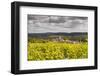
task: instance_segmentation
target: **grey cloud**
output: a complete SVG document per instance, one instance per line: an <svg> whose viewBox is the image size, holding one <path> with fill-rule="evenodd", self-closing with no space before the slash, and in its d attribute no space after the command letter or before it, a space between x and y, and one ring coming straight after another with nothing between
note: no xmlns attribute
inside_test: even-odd
<svg viewBox="0 0 100 76"><path fill-rule="evenodd" d="M67 16L50 16L42 15L44 16L40 15L28 15L28 33L38 33L53 32L87 32L88 30L88 17L81 17Z"/></svg>

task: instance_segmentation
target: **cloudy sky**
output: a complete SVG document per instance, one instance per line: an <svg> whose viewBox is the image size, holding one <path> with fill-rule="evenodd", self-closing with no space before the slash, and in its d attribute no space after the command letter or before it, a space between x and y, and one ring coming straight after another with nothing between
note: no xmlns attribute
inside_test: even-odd
<svg viewBox="0 0 100 76"><path fill-rule="evenodd" d="M88 18L87 17L83 17L71 16L60 16L46 15L31 15L31 14L27 16L28 18L28 33L40 33L53 32L51 33L55 32L54 33L60 32L64 32L68 33L73 32L87 32L88 30Z"/></svg>

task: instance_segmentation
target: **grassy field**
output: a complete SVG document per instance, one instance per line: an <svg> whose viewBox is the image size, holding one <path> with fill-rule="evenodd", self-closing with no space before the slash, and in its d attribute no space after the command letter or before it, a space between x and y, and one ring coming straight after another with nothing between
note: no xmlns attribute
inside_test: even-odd
<svg viewBox="0 0 100 76"><path fill-rule="evenodd" d="M41 42L42 43L36 42L34 43L33 41L33 43L29 41L28 44L28 61L30 61L35 60L33 61L42 60L54 60L69 59L81 59L88 58L88 46L87 42L82 42L73 44L73 43L58 42L53 42L51 41L43 43Z"/></svg>

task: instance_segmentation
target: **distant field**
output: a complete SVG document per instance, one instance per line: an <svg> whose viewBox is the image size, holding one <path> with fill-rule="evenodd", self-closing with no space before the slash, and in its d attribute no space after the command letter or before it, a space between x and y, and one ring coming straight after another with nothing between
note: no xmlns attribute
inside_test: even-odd
<svg viewBox="0 0 100 76"><path fill-rule="evenodd" d="M34 61L41 60L54 60L69 59L81 59L88 58L88 46L87 42L81 42L73 44L73 43L58 42L54 42L50 41L46 42L42 43L44 42L31 42L31 40L29 40L28 45L28 59L29 61L36 60Z"/></svg>

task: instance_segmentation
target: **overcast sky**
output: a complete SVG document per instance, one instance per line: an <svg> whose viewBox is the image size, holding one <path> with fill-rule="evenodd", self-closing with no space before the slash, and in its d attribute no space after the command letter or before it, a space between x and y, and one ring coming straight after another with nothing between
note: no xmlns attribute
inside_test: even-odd
<svg viewBox="0 0 100 76"><path fill-rule="evenodd" d="M51 16L47 15L28 15L28 33L40 33L53 32L51 33L55 32L53 33L62 32L68 33L71 32L87 32L88 30L88 17L84 17L70 16L57 16L49 15Z"/></svg>

